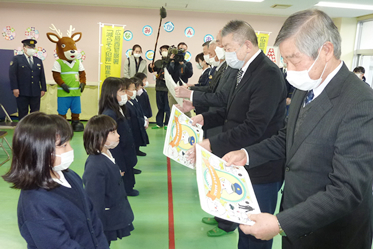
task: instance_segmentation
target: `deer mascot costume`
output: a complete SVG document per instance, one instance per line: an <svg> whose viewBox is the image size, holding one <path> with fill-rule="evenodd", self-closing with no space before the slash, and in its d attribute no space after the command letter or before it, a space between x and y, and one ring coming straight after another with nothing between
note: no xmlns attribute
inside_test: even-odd
<svg viewBox="0 0 373 249"><path fill-rule="evenodd" d="M56 52L59 58L55 62L52 71L54 80L59 86L57 90L58 114L66 119L66 114L69 108L71 112L72 127L74 131L83 131L84 127L79 118L81 111L81 104L80 97L86 85L86 76L83 65L77 58L77 50L76 43L81 39L82 33L80 32L72 33L74 30L70 24L70 30L67 31L67 37L62 37L62 33L52 24L51 30L55 31L57 35L53 33L47 33L47 37L51 42L56 43Z"/></svg>

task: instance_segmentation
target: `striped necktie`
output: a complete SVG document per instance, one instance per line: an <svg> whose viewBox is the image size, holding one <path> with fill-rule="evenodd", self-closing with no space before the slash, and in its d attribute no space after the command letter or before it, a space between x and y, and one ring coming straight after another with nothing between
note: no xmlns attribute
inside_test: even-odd
<svg viewBox="0 0 373 249"><path fill-rule="evenodd" d="M32 69L33 66L33 62L31 56L27 59L29 60L29 63Z"/></svg>
<svg viewBox="0 0 373 249"><path fill-rule="evenodd" d="M241 80L242 79L243 71L244 70L240 69L237 75L237 78L236 89Z"/></svg>
<svg viewBox="0 0 373 249"><path fill-rule="evenodd" d="M313 90L312 90L307 93L307 94L304 102L305 106L311 102L313 100L314 96Z"/></svg>

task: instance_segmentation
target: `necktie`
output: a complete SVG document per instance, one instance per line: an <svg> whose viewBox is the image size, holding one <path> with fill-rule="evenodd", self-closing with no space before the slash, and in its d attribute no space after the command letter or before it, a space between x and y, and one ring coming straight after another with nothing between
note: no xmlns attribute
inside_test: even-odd
<svg viewBox="0 0 373 249"><path fill-rule="evenodd" d="M244 70L240 69L237 75L237 82L236 87L237 87L241 80L242 79L243 71Z"/></svg>
<svg viewBox="0 0 373 249"><path fill-rule="evenodd" d="M305 102L305 106L311 102L313 100L314 96L313 90L312 90L308 92L305 99L304 104Z"/></svg>
<svg viewBox="0 0 373 249"><path fill-rule="evenodd" d="M31 56L29 58L29 63L32 69L33 65L33 62Z"/></svg>

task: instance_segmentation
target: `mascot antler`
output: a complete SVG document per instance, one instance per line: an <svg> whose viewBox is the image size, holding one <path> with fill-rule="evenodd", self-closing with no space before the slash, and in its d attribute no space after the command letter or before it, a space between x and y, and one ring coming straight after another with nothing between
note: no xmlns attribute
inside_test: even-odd
<svg viewBox="0 0 373 249"><path fill-rule="evenodd" d="M49 28L51 29L51 30L56 32L59 38L62 38L62 32L56 28L54 24L50 24L53 26Z"/></svg>
<svg viewBox="0 0 373 249"><path fill-rule="evenodd" d="M72 25L70 25L70 29L68 30L67 31L68 38L69 36L71 38L73 30L74 32L75 30L75 28L72 28Z"/></svg>

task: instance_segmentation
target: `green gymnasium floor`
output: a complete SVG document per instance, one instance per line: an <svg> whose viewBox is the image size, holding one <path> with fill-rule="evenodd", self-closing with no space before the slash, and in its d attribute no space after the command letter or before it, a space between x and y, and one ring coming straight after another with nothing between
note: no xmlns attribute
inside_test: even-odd
<svg viewBox="0 0 373 249"><path fill-rule="evenodd" d="M207 237L206 232L214 227L202 223L201 218L208 215L200 208L196 180L196 175L194 171L171 160L173 210L174 226L174 234L169 227L169 203L167 164L167 160L163 153L165 130L153 130L149 127L148 132L150 144L141 150L148 154L144 157L140 157L136 168L143 170L142 174L136 176L136 189L140 191L140 195L136 197L130 197L129 200L135 215L134 225L135 229L131 236L112 242L111 249L127 248L146 249L207 249L211 248L220 249L237 248L238 232L216 238ZM0 249L20 249L26 248L26 244L19 232L17 224L17 205L19 190L10 189L8 184L1 177L0 182ZM83 133L75 133L71 144L74 150L75 160L70 168L82 176L85 162L87 156L84 150L82 138ZM4 175L10 166L10 160L0 167L0 175ZM280 249L280 236L275 236L273 249ZM14 130L8 130L6 138L11 143ZM0 162L5 159L5 153L0 149ZM174 235L175 246L172 245Z"/></svg>

